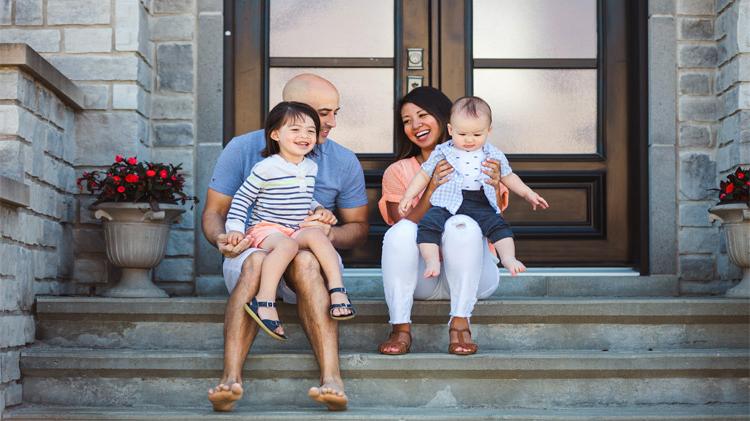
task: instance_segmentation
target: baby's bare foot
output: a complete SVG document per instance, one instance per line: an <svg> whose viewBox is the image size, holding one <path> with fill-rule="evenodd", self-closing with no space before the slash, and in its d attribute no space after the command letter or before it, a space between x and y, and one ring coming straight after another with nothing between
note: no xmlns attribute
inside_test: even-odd
<svg viewBox="0 0 750 421"><path fill-rule="evenodd" d="M214 411L223 412L231 411L235 408L236 402L243 396L243 390L240 383L232 382L233 383L227 382L227 384L221 383L214 388L208 390L208 400L213 404Z"/></svg>
<svg viewBox="0 0 750 421"><path fill-rule="evenodd" d="M433 261L425 261L425 271L422 277L427 278L436 277L440 275L440 263L437 259Z"/></svg>
<svg viewBox="0 0 750 421"><path fill-rule="evenodd" d="M510 272L511 276L515 276L519 273L525 272L526 268L524 264L519 261L514 257L506 257L501 260L502 265Z"/></svg>

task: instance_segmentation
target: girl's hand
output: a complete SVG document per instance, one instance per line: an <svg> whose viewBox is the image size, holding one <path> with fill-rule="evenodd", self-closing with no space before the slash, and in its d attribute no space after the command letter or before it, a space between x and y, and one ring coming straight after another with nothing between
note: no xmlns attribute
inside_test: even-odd
<svg viewBox="0 0 750 421"><path fill-rule="evenodd" d="M526 200L532 205L532 210L536 210L537 206L542 209L546 209L550 207L544 198L543 198L534 191L530 191L524 198Z"/></svg>
<svg viewBox="0 0 750 421"><path fill-rule="evenodd" d="M309 213L312 215L317 216L317 220L323 223L330 225L335 225L338 221L334 213L329 210L322 207L319 207Z"/></svg>
<svg viewBox="0 0 750 421"><path fill-rule="evenodd" d="M436 166L429 184L428 185L427 190L431 193L435 191L439 186L450 180L450 175L453 171L453 167L445 160L440 160Z"/></svg>
<svg viewBox="0 0 750 421"><path fill-rule="evenodd" d="M227 243L233 246L237 246L240 242L245 237L244 233L243 233L236 231L230 231L227 235Z"/></svg>
<svg viewBox="0 0 750 421"><path fill-rule="evenodd" d="M500 164L498 160L492 159L488 159L482 162L483 170L482 168L482 173L486 174L489 178L484 181L487 184L492 185L497 191L500 187L501 181L501 177Z"/></svg>
<svg viewBox="0 0 750 421"><path fill-rule="evenodd" d="M412 198L403 197L399 203L399 212L401 216L405 216L411 206Z"/></svg>

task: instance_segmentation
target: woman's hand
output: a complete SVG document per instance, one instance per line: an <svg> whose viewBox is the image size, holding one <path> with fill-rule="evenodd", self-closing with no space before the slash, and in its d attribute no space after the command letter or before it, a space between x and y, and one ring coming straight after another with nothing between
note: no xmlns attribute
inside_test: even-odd
<svg viewBox="0 0 750 421"><path fill-rule="evenodd" d="M549 206L545 199L535 192L531 191L523 198L526 200L532 205L532 209L534 210L538 207L545 209L549 208Z"/></svg>
<svg viewBox="0 0 750 421"><path fill-rule="evenodd" d="M494 159L488 159L482 162L483 167L482 172L488 176L489 178L484 182L494 187L496 191L500 189L501 179L500 162Z"/></svg>
<svg viewBox="0 0 750 421"><path fill-rule="evenodd" d="M427 190L430 194L436 190L439 186L445 183L450 180L450 175L453 171L453 167L445 160L439 161L434 170L430 181L428 185Z"/></svg>

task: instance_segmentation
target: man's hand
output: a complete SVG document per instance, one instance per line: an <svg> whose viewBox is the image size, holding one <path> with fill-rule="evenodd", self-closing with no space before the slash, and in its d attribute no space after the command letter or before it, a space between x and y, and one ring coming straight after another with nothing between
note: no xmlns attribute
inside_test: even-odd
<svg viewBox="0 0 750 421"><path fill-rule="evenodd" d="M240 241L236 245L232 245L230 241L230 234L219 234L216 238L216 244L218 248L222 255L228 258L232 258L236 257L246 250L250 247L250 240L243 235ZM231 235L234 232L230 232Z"/></svg>
<svg viewBox="0 0 750 421"><path fill-rule="evenodd" d="M531 191L523 198L526 200L532 205L532 210L536 210L537 206L542 209L546 209L550 207L549 206L545 199L535 192Z"/></svg>
<svg viewBox="0 0 750 421"><path fill-rule="evenodd" d="M313 212L311 211L310 213L299 226L302 228L308 228L312 227L320 229L330 238L330 233L332 224L327 223L323 221L323 212L319 212L319 210L326 210L322 208L320 208Z"/></svg>

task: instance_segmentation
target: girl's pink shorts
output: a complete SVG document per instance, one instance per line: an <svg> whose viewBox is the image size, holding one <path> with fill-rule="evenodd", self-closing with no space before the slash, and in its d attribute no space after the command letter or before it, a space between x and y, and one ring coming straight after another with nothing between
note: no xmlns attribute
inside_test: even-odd
<svg viewBox="0 0 750 421"><path fill-rule="evenodd" d="M299 234L300 230L296 230L279 224L263 221L251 227L246 233L246 238L250 239L252 248L260 248L261 243L271 234L276 233L280 233L286 236L294 239Z"/></svg>

